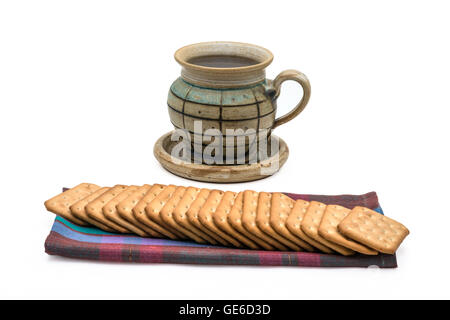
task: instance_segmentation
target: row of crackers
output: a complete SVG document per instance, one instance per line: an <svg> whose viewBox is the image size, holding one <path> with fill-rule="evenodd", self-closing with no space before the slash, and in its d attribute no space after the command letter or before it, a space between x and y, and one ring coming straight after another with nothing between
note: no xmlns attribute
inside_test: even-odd
<svg viewBox="0 0 450 320"><path fill-rule="evenodd" d="M409 233L408 229L400 223L365 207L356 207L351 210L338 205L327 205L314 201L294 200L281 193L256 192L249 190L238 192L215 190L160 184L137 186L117 185L113 187L101 187L94 184L82 183L46 201L45 205L48 210L74 223L84 226L92 225L105 231L119 233L132 233L144 237L168 238L175 240L184 240L189 239L199 243L206 243L241 248L288 251L302 251L349 255L357 253L375 256L379 252L393 254L403 240Z"/></svg>

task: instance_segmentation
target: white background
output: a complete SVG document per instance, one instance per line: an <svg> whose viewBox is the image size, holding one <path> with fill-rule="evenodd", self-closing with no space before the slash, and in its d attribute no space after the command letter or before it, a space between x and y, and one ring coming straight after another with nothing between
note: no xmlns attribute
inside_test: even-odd
<svg viewBox="0 0 450 320"><path fill-rule="evenodd" d="M449 298L449 231L450 43L450 7L446 1L235 1L66 1L15 1L0 2L0 116L1 166L0 298L216 298L221 299L338 298ZM60 191L62 186L71 186L85 181L103 185L157 183L218 187L236 191L244 189L324 194L361 193L376 190L386 214L404 223L412 231L398 251L398 268L393 270L365 269L322 269L279 267L249 267L129 264L80 261L48 256L44 252L44 242L55 217L44 209L43 202ZM166 100L169 85L179 76L180 68L173 59L173 52L184 44L214 40L228 40L255 43L271 49L276 58L267 71L269 79L287 67L299 69L309 77L312 85L312 95L309 105L299 117L276 130L276 134L284 138L291 150L289 160L279 173L265 180L245 184L211 185L181 179L164 171L153 157L152 150L156 138L172 129L167 113ZM302 95L296 83L285 83L279 101L279 113L288 112Z"/></svg>

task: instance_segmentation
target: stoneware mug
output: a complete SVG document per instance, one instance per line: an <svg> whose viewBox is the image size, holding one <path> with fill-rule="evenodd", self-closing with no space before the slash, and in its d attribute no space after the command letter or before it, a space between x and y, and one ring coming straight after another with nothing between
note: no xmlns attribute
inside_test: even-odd
<svg viewBox="0 0 450 320"><path fill-rule="evenodd" d="M181 77L175 80L171 86L168 97L168 107L170 119L175 128L184 129L189 132L193 142L196 135L202 136L198 141L202 141L203 145L210 144L213 136L221 133L224 137L228 136L236 137L248 135L264 131L270 136L271 130L295 118L306 106L310 97L311 88L307 77L301 72L294 70L287 70L280 73L273 81L266 79L265 68L273 61L273 54L265 48L252 44L233 42L205 42L189 45L181 48L175 52L175 59L182 66ZM288 113L276 119L276 102L279 95L282 83L287 80L293 80L299 83L303 89L303 96L300 102ZM247 151L250 139L245 142ZM222 141L225 148L228 146Z"/></svg>

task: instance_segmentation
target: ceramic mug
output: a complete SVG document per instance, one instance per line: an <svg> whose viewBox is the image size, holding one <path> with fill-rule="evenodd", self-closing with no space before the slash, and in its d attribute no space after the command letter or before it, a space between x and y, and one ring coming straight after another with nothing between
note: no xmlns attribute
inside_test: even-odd
<svg viewBox="0 0 450 320"><path fill-rule="evenodd" d="M291 120L303 111L309 100L311 90L309 81L303 73L295 70L288 70L281 72L273 81L265 78L265 69L273 61L273 54L265 48L251 44L232 42L205 42L189 45L181 48L175 52L175 59L182 67L181 76L171 85L168 97L168 107L170 119L175 128L184 129L189 132L193 142L196 135L201 137L202 145L211 143L211 138L221 134L226 137L250 136L266 130L268 137L273 129ZM277 101L282 83L287 80L297 81L303 87L303 96L300 102L288 113L276 119ZM245 141L247 151L249 141L256 141L251 139ZM225 149L227 144L222 140ZM236 139L232 144L236 147Z"/></svg>

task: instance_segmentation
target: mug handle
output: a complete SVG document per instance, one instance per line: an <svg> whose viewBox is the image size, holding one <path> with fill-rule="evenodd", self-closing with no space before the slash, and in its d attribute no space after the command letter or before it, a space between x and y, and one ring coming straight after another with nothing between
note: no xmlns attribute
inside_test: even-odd
<svg viewBox="0 0 450 320"><path fill-rule="evenodd" d="M296 107L286 114L276 119L272 128L273 129L291 120L301 113L306 106L309 100L311 93L311 88L310 83L307 77L302 73L296 70L289 69L282 72L272 81L272 88L269 88L275 91L272 93L274 102L277 99L280 93L282 83L287 80L292 80L298 82L302 86L303 90L303 96L300 102L296 106Z"/></svg>

